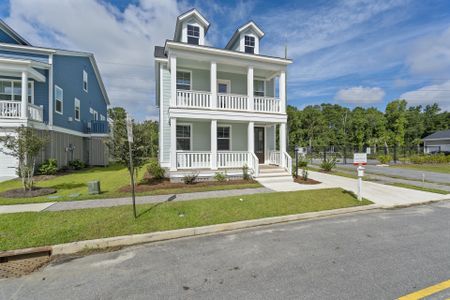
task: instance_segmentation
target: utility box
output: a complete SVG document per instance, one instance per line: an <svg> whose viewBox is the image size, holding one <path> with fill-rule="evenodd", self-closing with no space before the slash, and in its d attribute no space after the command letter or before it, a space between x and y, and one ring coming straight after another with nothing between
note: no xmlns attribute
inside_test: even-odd
<svg viewBox="0 0 450 300"><path fill-rule="evenodd" d="M88 193L91 194L100 194L101 190L100 189L100 181L92 181L88 182Z"/></svg>

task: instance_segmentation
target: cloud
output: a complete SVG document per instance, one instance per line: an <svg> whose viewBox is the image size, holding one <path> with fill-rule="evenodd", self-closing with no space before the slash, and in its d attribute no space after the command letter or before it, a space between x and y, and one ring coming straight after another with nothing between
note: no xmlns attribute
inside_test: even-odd
<svg viewBox="0 0 450 300"><path fill-rule="evenodd" d="M141 0L133 4L129 4L122 10L103 1L87 0L72 1L52 0L10 0L10 12L5 21L34 45L85 51L94 53L113 106L123 106L128 110L138 119L150 118L156 119L158 114L154 107L155 103L153 49L155 45L164 45L164 40L172 36L175 24L176 17L180 12L179 4L174 0Z"/></svg>
<svg viewBox="0 0 450 300"><path fill-rule="evenodd" d="M402 94L399 98L407 100L409 105L424 105L436 103L444 110L450 111L450 80L449 80L441 84L438 84L426 86L416 90L407 92Z"/></svg>
<svg viewBox="0 0 450 300"><path fill-rule="evenodd" d="M385 95L384 90L378 87L365 87L359 86L357 87L353 87L346 89L342 89L337 92L335 99L349 104L362 104L360 105L368 104L372 104L377 103L382 101Z"/></svg>

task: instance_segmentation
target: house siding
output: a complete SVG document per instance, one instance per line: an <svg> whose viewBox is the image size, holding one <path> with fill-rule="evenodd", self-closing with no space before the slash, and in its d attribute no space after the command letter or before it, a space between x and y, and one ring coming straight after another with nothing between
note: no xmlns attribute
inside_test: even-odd
<svg viewBox="0 0 450 300"><path fill-rule="evenodd" d="M247 75L243 74L239 74L224 72L218 71L217 74L217 79L230 80L231 82L231 93L233 94L237 94L246 95L247 93Z"/></svg>
<svg viewBox="0 0 450 300"><path fill-rule="evenodd" d="M170 162L170 130L169 113L169 109L171 94L171 88L170 73L166 66L164 66L162 72L163 72L162 76L163 80L163 86L162 97L163 95L162 104L163 110L162 114L163 116L162 127L162 131L161 133L163 137L163 152L161 156L161 162Z"/></svg>
<svg viewBox="0 0 450 300"><path fill-rule="evenodd" d="M21 44L15 40L9 35L1 29L0 30L0 42L2 43L19 44Z"/></svg>

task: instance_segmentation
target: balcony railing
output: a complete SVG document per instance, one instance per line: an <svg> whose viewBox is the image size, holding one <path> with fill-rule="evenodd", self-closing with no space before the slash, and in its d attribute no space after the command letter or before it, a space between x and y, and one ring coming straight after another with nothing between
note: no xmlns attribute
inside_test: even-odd
<svg viewBox="0 0 450 300"><path fill-rule="evenodd" d="M21 110L22 106L22 103L18 101L0 101L0 118L17 119L22 118L22 114ZM34 121L43 122L43 107L32 104L27 104L27 114L28 112L27 118Z"/></svg>
<svg viewBox="0 0 450 300"><path fill-rule="evenodd" d="M177 90L176 105L176 107L191 108L202 108L209 109L214 107L219 110L244 111L252 111L270 113L282 113L281 108L280 99L269 97L261 97L255 96L251 106L249 102L249 98L245 95L217 93L217 102L215 106L212 102L211 92L195 91Z"/></svg>
<svg viewBox="0 0 450 300"><path fill-rule="evenodd" d="M28 104L28 117L29 119L41 122L43 121L43 109L42 107L31 104Z"/></svg>
<svg viewBox="0 0 450 300"><path fill-rule="evenodd" d="M94 120L88 122L86 131L87 133L96 134L105 134L109 133L109 125L107 121Z"/></svg>

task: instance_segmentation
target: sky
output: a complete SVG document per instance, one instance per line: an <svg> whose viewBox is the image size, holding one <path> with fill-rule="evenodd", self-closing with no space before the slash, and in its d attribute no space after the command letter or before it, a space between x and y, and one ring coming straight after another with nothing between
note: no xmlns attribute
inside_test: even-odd
<svg viewBox="0 0 450 300"><path fill-rule="evenodd" d="M94 52L113 107L122 105L137 119L158 119L158 110L155 105L155 94L153 49L155 45L164 45L164 40L172 39L177 15L195 6L210 21L211 25L206 37L207 43L223 49L236 29L250 20L254 20L266 33L261 42L260 53L284 57L284 49L286 44L289 56L294 62L288 69L288 104L302 108L308 105L327 103L336 103L353 108L357 106L374 107L384 110L387 102L400 98L408 101L410 105L425 105L437 102L444 110L450 110L450 0L338 0L324 1L320 0L262 1L257 0L215 1L186 0L180 1L166 0L0 0L0 17L33 45Z"/></svg>

